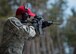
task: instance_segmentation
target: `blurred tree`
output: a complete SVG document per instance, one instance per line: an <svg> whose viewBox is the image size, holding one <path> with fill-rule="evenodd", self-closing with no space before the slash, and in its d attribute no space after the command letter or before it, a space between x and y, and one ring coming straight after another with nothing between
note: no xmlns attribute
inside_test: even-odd
<svg viewBox="0 0 76 54"><path fill-rule="evenodd" d="M8 5L8 0L0 0L0 16L4 16L3 17L8 15L11 14L11 9L9 3Z"/></svg>
<svg viewBox="0 0 76 54"><path fill-rule="evenodd" d="M74 8L71 9L71 10L73 14L74 17L76 17L76 12Z"/></svg>
<svg viewBox="0 0 76 54"><path fill-rule="evenodd" d="M51 14L49 14L49 18L54 21L58 22L62 24L63 23L64 11L65 10L67 5L66 4L66 0L57 0L59 1L55 1L54 5L53 3L52 6L51 10L47 11ZM63 44L62 40L64 40L60 37L62 37L60 34L61 29L57 26L59 25L55 25L51 26L50 32L51 30L50 34L51 32L51 37L53 38L53 42L54 44L55 50L58 49L60 50L56 53L60 54L64 54L63 47L62 43ZM55 52L55 51L54 50L54 52Z"/></svg>
<svg viewBox="0 0 76 54"><path fill-rule="evenodd" d="M67 21L67 26L65 28L64 32L68 40L68 43L70 47L72 47L76 48L76 16L76 12L74 8L71 9L72 13L72 16L69 16L68 23ZM76 54L76 49L74 50L74 54Z"/></svg>
<svg viewBox="0 0 76 54"><path fill-rule="evenodd" d="M46 0L33 0L35 1L31 0L26 0L26 2L30 2L33 6L40 8L38 7L42 7L42 5L43 5L48 1Z"/></svg>

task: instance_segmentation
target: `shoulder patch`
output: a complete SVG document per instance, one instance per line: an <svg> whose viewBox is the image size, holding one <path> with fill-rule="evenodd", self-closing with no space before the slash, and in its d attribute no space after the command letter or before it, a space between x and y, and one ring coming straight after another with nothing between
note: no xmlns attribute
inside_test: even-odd
<svg viewBox="0 0 76 54"><path fill-rule="evenodd" d="M20 20L14 17L9 17L11 18L7 18L11 21L10 22L19 27L22 26L22 23L19 21Z"/></svg>

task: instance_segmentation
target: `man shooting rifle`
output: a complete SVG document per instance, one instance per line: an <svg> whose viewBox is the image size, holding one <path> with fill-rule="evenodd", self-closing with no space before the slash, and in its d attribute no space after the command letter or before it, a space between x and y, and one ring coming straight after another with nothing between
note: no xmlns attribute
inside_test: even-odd
<svg viewBox="0 0 76 54"><path fill-rule="evenodd" d="M51 25L53 23L51 22L50 22L43 20L44 19L40 17L33 13L30 9L31 8L27 8L24 6L20 6L16 11L16 16L14 17L9 17L6 21L4 25L3 32L2 41L0 47L0 54L22 54L24 43L24 41L30 38L31 37L32 38L36 36L37 30L41 35L42 33L42 29L46 27Z"/></svg>
<svg viewBox="0 0 76 54"><path fill-rule="evenodd" d="M26 21L22 20L22 23L31 23L35 28L36 32L39 32L37 33L42 34L43 33L42 29L43 31L43 28L45 28L51 25L52 24L54 23L51 21L45 21L41 16L37 16L37 15L31 20L33 21L24 20ZM29 16L29 15L28 14L28 16Z"/></svg>

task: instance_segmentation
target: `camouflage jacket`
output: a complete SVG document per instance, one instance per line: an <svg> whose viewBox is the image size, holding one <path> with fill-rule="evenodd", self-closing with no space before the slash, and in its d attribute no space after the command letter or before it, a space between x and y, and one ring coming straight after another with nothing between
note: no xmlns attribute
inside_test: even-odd
<svg viewBox="0 0 76 54"><path fill-rule="evenodd" d="M4 28L3 28L3 38L2 38L2 44L1 44L2 50L3 48L13 48L14 49L14 48L18 48L18 51L20 49L20 50L23 50L24 42L27 39L30 37L29 35L30 32L28 31L29 30L27 25L24 25L19 21L20 20L14 17L11 17L7 19L7 21L5 22L5 24L4 24ZM34 37L35 35L33 36L32 37ZM16 49L17 50L17 49ZM15 50L14 51L15 51Z"/></svg>

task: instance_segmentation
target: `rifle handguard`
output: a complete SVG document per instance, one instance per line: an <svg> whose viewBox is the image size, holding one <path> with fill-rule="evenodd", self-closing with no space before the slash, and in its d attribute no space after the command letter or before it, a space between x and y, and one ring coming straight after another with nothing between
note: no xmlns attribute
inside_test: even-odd
<svg viewBox="0 0 76 54"><path fill-rule="evenodd" d="M44 21L42 24L42 28L48 27L49 26L53 24L53 22L51 21Z"/></svg>

